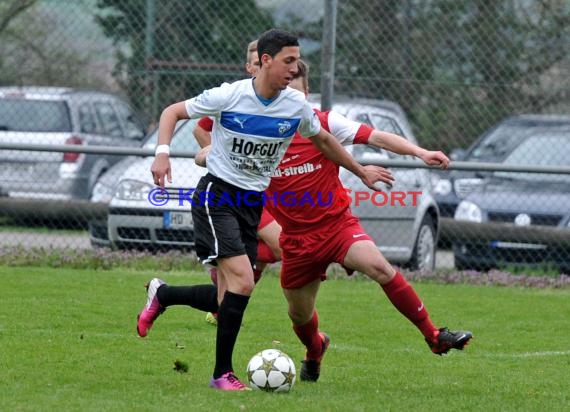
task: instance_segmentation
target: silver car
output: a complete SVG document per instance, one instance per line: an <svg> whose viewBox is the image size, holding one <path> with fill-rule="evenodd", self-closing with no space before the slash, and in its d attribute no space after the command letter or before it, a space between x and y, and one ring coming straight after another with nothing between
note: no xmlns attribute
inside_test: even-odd
<svg viewBox="0 0 570 412"><path fill-rule="evenodd" d="M110 244L116 248L149 247L154 248L183 247L191 249L194 243L189 200L186 196L206 170L196 166L192 158L172 158L173 184L167 187L167 205L155 206L156 199L150 200L155 188L149 171L153 157L130 163L119 178L102 178L108 182L119 182L113 190L109 184L103 185L108 193L112 190L114 195L110 203L107 231L91 231L92 243L98 245ZM364 228L376 241L380 249L391 262L414 269L432 270L435 265L435 253L439 224L439 212L432 194L428 171L424 169L396 169L392 171L397 181L391 189L384 188L384 194L388 200L385 205L380 201L353 201L351 206L355 215L359 217ZM334 110L353 120L370 125L377 129L399 134L416 143L409 124L400 106L389 101L347 99L338 101L334 106ZM192 134L196 121L192 120L180 125L173 141L173 150L182 149L196 152L199 148ZM407 158L363 145L354 145L346 148L359 160L364 161ZM375 195L350 173L341 169L340 176L344 186L363 197ZM148 146L153 148L156 143L156 134L148 140ZM408 195L400 202L392 202L394 196ZM318 96L310 98L318 107Z"/></svg>
<svg viewBox="0 0 570 412"><path fill-rule="evenodd" d="M51 145L126 146L139 147L145 134L144 126L128 104L112 94L97 92L78 91L68 88L42 87L0 87L0 142ZM120 160L120 156L91 154L8 150L0 150L0 193L13 197L48 199L89 199L93 188L99 177L114 164Z"/></svg>
<svg viewBox="0 0 570 412"><path fill-rule="evenodd" d="M384 255L390 262L416 270L431 270L435 268L436 247L440 221L438 208L432 194L430 175L426 169L392 169L395 180L393 187L380 187L384 193L375 195L355 176L341 167L340 177L345 188L349 188L353 194L351 208L353 213L358 216L364 229L371 235ZM369 125L376 129L397 134L404 137L413 143L417 143L405 114L399 105L391 101L363 99L338 99L333 106L333 110L352 120ZM363 163L374 161L378 162L389 159L400 160L414 160L409 156L403 156L367 145L354 145L346 147L355 158ZM356 193L359 193L360 200L357 205ZM317 102L319 97L313 97L312 101Z"/></svg>

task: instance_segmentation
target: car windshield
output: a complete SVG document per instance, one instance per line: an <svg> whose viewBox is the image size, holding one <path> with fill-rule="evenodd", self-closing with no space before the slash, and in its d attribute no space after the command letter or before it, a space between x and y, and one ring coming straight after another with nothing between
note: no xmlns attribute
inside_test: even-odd
<svg viewBox="0 0 570 412"><path fill-rule="evenodd" d="M18 99L8 98L10 99L0 99L0 131L49 132L71 132L72 128L69 111L66 103L62 101L34 100Z"/></svg>
<svg viewBox="0 0 570 412"><path fill-rule="evenodd" d="M504 164L519 166L523 165L544 166L555 166L570 167L570 134L566 133L539 135L529 136L506 157ZM570 183L570 175L566 174L509 172L495 172L496 176L512 179L521 179L535 181L561 182Z"/></svg>
<svg viewBox="0 0 570 412"><path fill-rule="evenodd" d="M193 131L199 119L192 119L190 120L181 120L177 122L174 136L171 143L171 150L198 152L201 148L193 134ZM148 139L144 147L155 148L158 137L158 127Z"/></svg>
<svg viewBox="0 0 570 412"><path fill-rule="evenodd" d="M547 133L555 128L567 127L565 128L570 131L570 124L566 123L564 127L561 123L554 123L548 124L544 122L532 121L512 121L501 124L484 137L482 141L470 151L466 160L475 161L501 161L522 141L529 136L538 134Z"/></svg>

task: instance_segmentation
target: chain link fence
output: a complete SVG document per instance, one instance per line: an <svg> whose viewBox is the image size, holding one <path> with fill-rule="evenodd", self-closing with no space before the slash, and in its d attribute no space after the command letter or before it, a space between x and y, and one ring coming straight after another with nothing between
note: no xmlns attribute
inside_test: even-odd
<svg viewBox="0 0 570 412"><path fill-rule="evenodd" d="M449 172L427 172L422 169L401 169L403 182L414 172L423 192L438 205L439 213L431 216L432 226L440 231L440 264L461 269L481 269L527 265L569 270L570 254L570 4L563 0L242 0L131 0L4 0L0 6L0 144L62 144L78 146L120 146L152 149L152 134L163 107L224 83L245 77L246 45L269 27L285 28L299 36L302 56L311 65L310 91L332 93L333 101L364 98L376 108L358 119L416 140L421 146L450 153L458 166L479 162L476 170L458 168ZM149 217L133 201L149 192L149 159L124 155L20 150L0 147L0 233L3 245L80 248L110 244L103 239L112 234L114 247L137 246L128 239L154 243L160 238L164 247L185 245L193 232L184 214L167 216L162 208L155 208ZM431 208L413 210L413 224L371 225L369 231L377 238L400 232L405 239L381 246L398 263L419 250L421 223ZM405 119L373 116L380 100L399 104ZM114 213L116 224L111 231L106 208L113 196L120 198ZM129 208L139 214L137 223L121 225ZM387 209L377 208L377 221L390 220ZM190 133L180 150L195 151ZM179 174L192 175L201 171L182 165ZM527 174L530 166L555 168ZM514 167L514 171L497 170L497 163ZM389 253L399 248L409 252ZM60 89L31 89L41 86Z"/></svg>

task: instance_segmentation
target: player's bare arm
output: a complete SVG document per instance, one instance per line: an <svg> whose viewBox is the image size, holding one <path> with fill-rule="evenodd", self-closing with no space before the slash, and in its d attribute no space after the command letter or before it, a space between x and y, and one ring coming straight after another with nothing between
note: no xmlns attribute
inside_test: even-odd
<svg viewBox="0 0 570 412"><path fill-rule="evenodd" d="M211 143L211 133L203 128L199 125L196 125L196 126L193 131L193 134L201 148L205 148L205 147L210 145Z"/></svg>
<svg viewBox="0 0 570 412"><path fill-rule="evenodd" d="M411 155L419 158L424 161L427 165L439 166L443 169L447 168L449 164L449 159L442 151L429 151L418 146L412 143L406 139L396 134L375 130L374 130L370 136L368 142L369 145L382 148L389 151L403 155Z"/></svg>
<svg viewBox="0 0 570 412"><path fill-rule="evenodd" d="M177 121L183 119L189 118L184 102L179 102L169 106L162 111L159 124L157 148L166 146L170 146ZM168 180L168 182L172 182L171 169L168 148L163 153L158 149L153 163L151 167L151 171L155 184L164 188L165 184L165 176Z"/></svg>
<svg viewBox="0 0 570 412"><path fill-rule="evenodd" d="M319 150L324 153L327 158L350 171L361 179L364 184L369 188L373 190L379 190L375 186L376 182L380 181L389 185L393 184L394 178L389 170L383 168L378 166L369 166L365 167L359 164L342 146L333 135L322 129L317 135L310 137L312 143L316 145Z"/></svg>

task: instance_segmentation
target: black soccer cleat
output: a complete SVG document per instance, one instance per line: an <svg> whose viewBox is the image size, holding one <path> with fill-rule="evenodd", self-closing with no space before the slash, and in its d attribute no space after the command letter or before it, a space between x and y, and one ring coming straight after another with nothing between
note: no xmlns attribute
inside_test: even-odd
<svg viewBox="0 0 570 412"><path fill-rule="evenodd" d="M463 350L473 336L472 332L466 331L451 331L446 327L439 329L439 334L435 342L425 339L432 352L440 356L447 353L452 349Z"/></svg>
<svg viewBox="0 0 570 412"><path fill-rule="evenodd" d="M300 376L301 381L305 381L316 382L320 375L320 371L321 361L324 355L330 344L330 339L328 335L322 332L320 333L322 340L322 350L321 355L318 360L310 359L306 359L302 361Z"/></svg>

